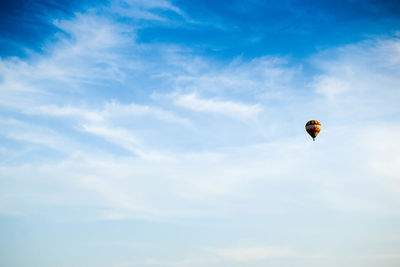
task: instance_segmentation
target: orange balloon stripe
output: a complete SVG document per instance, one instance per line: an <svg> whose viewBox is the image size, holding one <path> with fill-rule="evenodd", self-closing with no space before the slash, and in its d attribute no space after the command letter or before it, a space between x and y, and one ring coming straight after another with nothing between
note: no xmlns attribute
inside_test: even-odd
<svg viewBox="0 0 400 267"><path fill-rule="evenodd" d="M306 126L313 125L321 125L319 121L315 120L311 120L307 122Z"/></svg>

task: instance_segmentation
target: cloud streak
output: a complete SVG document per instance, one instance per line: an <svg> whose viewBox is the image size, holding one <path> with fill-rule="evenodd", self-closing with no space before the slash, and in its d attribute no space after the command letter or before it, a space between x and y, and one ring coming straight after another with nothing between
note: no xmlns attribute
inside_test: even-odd
<svg viewBox="0 0 400 267"><path fill-rule="evenodd" d="M182 95L175 98L174 104L194 111L201 112L215 113L230 117L242 119L256 119L258 115L261 111L261 107L258 105L248 105L241 103L229 101L222 101L211 99L204 99L200 98L195 94L190 94L186 95Z"/></svg>

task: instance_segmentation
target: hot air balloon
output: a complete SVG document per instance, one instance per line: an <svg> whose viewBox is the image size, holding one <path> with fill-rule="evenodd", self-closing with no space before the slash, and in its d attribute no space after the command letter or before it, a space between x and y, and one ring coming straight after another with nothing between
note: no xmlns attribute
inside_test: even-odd
<svg viewBox="0 0 400 267"><path fill-rule="evenodd" d="M314 142L315 140L315 138L319 133L321 129L321 123L316 120L311 120L307 122L305 126L306 130L308 133L313 139Z"/></svg>

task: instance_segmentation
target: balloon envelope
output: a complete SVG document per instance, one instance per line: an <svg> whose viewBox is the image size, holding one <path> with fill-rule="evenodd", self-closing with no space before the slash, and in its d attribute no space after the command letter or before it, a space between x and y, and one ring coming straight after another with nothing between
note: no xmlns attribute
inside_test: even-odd
<svg viewBox="0 0 400 267"><path fill-rule="evenodd" d="M308 133L313 139L315 142L315 138L319 133L321 129L321 125L319 121L315 120L311 120L307 122L305 126L306 130Z"/></svg>

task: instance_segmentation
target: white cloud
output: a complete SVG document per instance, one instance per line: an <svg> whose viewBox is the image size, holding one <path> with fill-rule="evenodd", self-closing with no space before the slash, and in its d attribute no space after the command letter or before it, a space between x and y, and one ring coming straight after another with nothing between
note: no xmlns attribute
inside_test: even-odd
<svg viewBox="0 0 400 267"><path fill-rule="evenodd" d="M139 149L141 142L131 133L125 129L108 127L103 125L97 125L83 124L83 130L89 132L93 134L102 136L128 149L135 153L143 154Z"/></svg>
<svg viewBox="0 0 400 267"><path fill-rule="evenodd" d="M136 19L140 19L160 21L166 21L166 18L156 13L154 9L168 10L176 13L180 15L185 15L179 8L168 1L162 0L150 0L146 1L134 0L117 0L112 2L112 10L117 13L125 17L130 17Z"/></svg>
<svg viewBox="0 0 400 267"><path fill-rule="evenodd" d="M390 39L386 39L370 40L357 44L350 45L329 51L316 56L313 60L315 64L324 74L315 77L313 86L316 92L327 98L332 103L330 104L347 106L347 110L353 112L364 112L367 114L381 114L390 109L395 109L394 102L400 100L400 93L399 89L400 79L400 52L398 48L400 41L397 37Z"/></svg>
<svg viewBox="0 0 400 267"><path fill-rule="evenodd" d="M183 59L173 54L169 55L170 61L179 66L182 71L176 74L172 78L178 93L185 94L195 92L200 92L204 94L248 99L255 100L253 99L281 100L285 98L295 84L301 72L301 66L297 65L289 65L287 60L280 58L263 57L254 59L250 61L244 61L238 57L229 64L221 66L215 62L210 62L205 59L196 57L191 59Z"/></svg>
<svg viewBox="0 0 400 267"><path fill-rule="evenodd" d="M106 209L103 213L104 218L110 220L118 220L128 218L138 218L151 219L159 217L159 212L148 205L148 203L144 202L130 192L122 192L126 191L115 183L111 183L105 179L92 176L85 176L76 181L81 188L84 188L99 195L105 203Z"/></svg>
<svg viewBox="0 0 400 267"><path fill-rule="evenodd" d="M240 213L275 212L300 207L286 204L293 202L306 204L315 201L339 211L378 212L384 201L361 194L355 198L347 187L357 187L360 182L374 185L374 178L363 181L351 179L346 183L336 178L342 174L319 159L340 157L360 167L371 159L366 155L376 155L370 164L377 173L376 180L385 181L389 184L397 183L397 159L394 152L392 159L384 157L385 153L394 148L395 136L390 135L366 137L372 130L360 124L356 132L348 128L346 121L340 120L332 124L337 111L329 102L322 101L323 108L317 106L316 112L329 119L324 125L318 143L324 147L323 151L333 151L330 156L321 154L314 144L304 145L305 136L303 120L295 131L288 136L265 143L265 139L250 139L240 123L232 123L234 131L227 131L223 128L202 126L200 130L193 128L194 121L190 114L177 110L176 106L195 111L203 119L214 113L248 121L249 128L260 123L250 119L259 117L264 110L261 104L245 104L235 95L230 97L225 90L203 91L204 79L210 84L217 84L238 73L247 78L234 80L232 84L237 89L253 83L253 89L261 94L262 90L259 86L271 75L278 78L284 76L284 68L277 68L275 64L264 59L248 64L235 63L232 74L227 71L219 77L216 70L198 78L199 68L191 70L190 82L199 93L177 93L186 69L172 69L172 72L184 73L175 80L165 76L168 81L178 81L170 86L174 100L159 98L152 104L129 103L124 105L118 101L109 101L98 103L87 102L81 105L63 104L62 98L55 99L62 104L52 104L45 98L39 98L35 104L17 104L19 110L24 114L38 118L53 117L75 130L81 130L91 135L103 138L107 142L99 144L101 149L108 141L133 153L137 157L116 155L107 149L93 159L95 166L84 166L94 156L91 147L79 146L83 142L79 136L64 134L56 129L32 131L31 125L24 126L8 125L8 138L36 144L66 153L69 167L64 169L65 162L60 162L61 172L69 173L69 169L78 169L78 173L70 173L73 180L81 180L80 171L99 178L99 184L108 177L113 177L106 184L115 185L114 194L132 195L126 188L133 187L144 192L152 192L151 184L161 183L167 190L161 196L172 201L163 201L152 194L140 196L138 201L112 199L109 194L93 186L85 186L81 183L77 183L78 188L95 192L105 200L98 205L109 203L111 208L105 213L107 218L126 218L135 213L125 206L148 205L153 213L146 214L137 207L139 216L162 218L221 215ZM301 112L309 103L302 103L293 92L283 90L293 101L297 102L293 114L290 106L272 106L267 108L273 118L261 118L265 124L259 131L265 132L271 124L276 124L280 131L294 128L288 114L297 120L307 116ZM14 72L5 78L18 81L21 70L21 84L37 84L44 93L53 89L45 86L45 81L52 80L58 82L57 76L50 73L48 78L30 76L26 63L20 62L13 66ZM199 149L188 152L176 149L182 141L166 132L166 128L160 127L160 122L170 123L189 140L200 144ZM230 141L223 145L202 146L202 142L212 140L219 131L227 141L235 132L251 140L245 145ZM133 183L124 186L118 182L120 170L129 174L142 171L141 177L147 177L149 184ZM347 80L349 73L354 76L358 71L334 73L328 68L325 75L316 77L349 84L358 79ZM358 147L372 147L375 139L385 140L381 155L374 150L368 150L361 156L354 152L354 140L363 141ZM261 186L267 188L279 179L290 187L281 192L280 196L271 191L266 195L257 189ZM157 129L160 133L154 137L135 129L136 118L145 118L148 129ZM310 195L305 191L292 192L292 186L304 183L315 186L321 194ZM159 138L176 146L171 149L149 146ZM249 77L264 67L272 67L274 74L265 73L253 81ZM307 170L313 166L313 162L322 166L319 171L310 175ZM55 173L43 176L31 166L32 174L50 179ZM381 131L395 133L397 128L380 127ZM342 144L346 140L344 151L333 148ZM350 94L354 88L349 86L342 94ZM90 71L83 76L96 80ZM390 213L394 208L389 204L384 210ZM354 110L340 110L339 113L349 114ZM86 83L77 82L81 89L86 88ZM393 79L392 74L386 74L385 80ZM180 57L178 61L184 63L190 60ZM289 88L291 82L289 78L284 84ZM391 86L384 93L395 92ZM13 173L12 167L6 167L7 172ZM261 208L257 203L270 203ZM289 68L288 73L293 76L295 71ZM200 93L214 97L199 97ZM52 101L55 94L46 96ZM382 174L391 178L380 179ZM397 199L395 194L390 193L392 199ZM357 136L352 139L348 131ZM80 153L76 162L76 150ZM207 65L207 60L202 60L202 64ZM12 177L19 176L16 171ZM350 171L346 176L352 176ZM247 206L253 207L250 211Z"/></svg>
<svg viewBox="0 0 400 267"><path fill-rule="evenodd" d="M83 108L68 106L61 107L53 105L48 105L46 106L42 106L36 107L31 110L28 110L27 113L44 115L44 116L67 117L76 117L84 121L100 122L103 121L103 117L101 113L102 112L96 112L95 110L91 110Z"/></svg>
<svg viewBox="0 0 400 267"><path fill-rule="evenodd" d="M174 123L182 126L189 127L193 126L192 122L188 118L181 117L172 112L153 106L144 105L140 105L133 103L127 105L123 105L115 101L107 102L102 113L107 117L111 119L120 118L128 118L134 116L148 116L153 117L162 121L165 121L170 123Z"/></svg>
<svg viewBox="0 0 400 267"><path fill-rule="evenodd" d="M39 147L44 147L49 148L56 151L62 152L69 156L73 156L77 152L79 152L79 145L66 136L58 132L51 129L52 128L45 127L31 123L27 123L19 120L13 119L0 119L0 124L4 130L1 132L1 136L5 137L11 140L16 140L25 143L39 145ZM21 150L26 152L31 150L27 145L26 148Z"/></svg>
<svg viewBox="0 0 400 267"><path fill-rule="evenodd" d="M328 76L318 76L320 77L316 77L316 82L315 84L316 92L323 95L327 97L329 101L334 102L337 97L341 97L341 93L342 94L349 90L349 85L347 82L337 78Z"/></svg>
<svg viewBox="0 0 400 267"><path fill-rule="evenodd" d="M235 118L244 119L256 119L258 115L262 110L260 106L256 104L250 105L236 102L228 101L223 101L212 99L206 99L200 98L195 94L189 94L177 96L174 102L175 105L179 106L196 111L200 112L204 112L215 113Z"/></svg>
<svg viewBox="0 0 400 267"><path fill-rule="evenodd" d="M134 103L124 105L114 100L105 103L103 107L97 109L84 107L68 106L45 105L37 107L26 108L25 113L53 117L69 117L78 119L81 122L97 122L95 123L110 122L120 120L131 120L140 117L151 117L158 120L176 124L187 127L192 127L193 125L190 120L179 116L174 113L155 106L141 105Z"/></svg>

